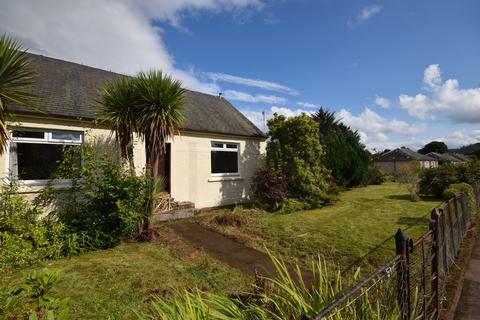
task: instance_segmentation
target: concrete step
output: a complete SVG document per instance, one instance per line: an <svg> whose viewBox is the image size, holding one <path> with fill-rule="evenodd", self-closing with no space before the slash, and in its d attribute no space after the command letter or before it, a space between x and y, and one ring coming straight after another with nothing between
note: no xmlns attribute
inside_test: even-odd
<svg viewBox="0 0 480 320"><path fill-rule="evenodd" d="M188 208L184 209L172 210L171 211L160 213L156 213L152 215L151 220L154 223L169 221L187 218L191 217L195 215L197 211L195 208Z"/></svg>

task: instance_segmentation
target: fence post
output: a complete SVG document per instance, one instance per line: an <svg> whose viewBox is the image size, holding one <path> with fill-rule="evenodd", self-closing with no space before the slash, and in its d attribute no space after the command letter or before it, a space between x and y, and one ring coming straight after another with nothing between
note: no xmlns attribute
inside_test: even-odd
<svg viewBox="0 0 480 320"><path fill-rule="evenodd" d="M466 192L463 192L461 196L462 217L463 225L463 235L462 239L464 237L467 231L470 220L470 210L468 204L468 196Z"/></svg>
<svg viewBox="0 0 480 320"><path fill-rule="evenodd" d="M474 180L472 184L473 189L474 191L474 195L475 209L478 209L480 206L480 201L479 196L480 198L478 184L476 180Z"/></svg>
<svg viewBox="0 0 480 320"><path fill-rule="evenodd" d="M454 206L455 216L458 233L457 231L457 236L458 250L460 247L460 245L463 239L463 227L462 214L460 211L460 209L458 203L460 199L460 197L459 196L455 196L453 200Z"/></svg>
<svg viewBox="0 0 480 320"><path fill-rule="evenodd" d="M411 307L410 286L409 263L409 251L413 248L411 239L405 236L402 230L398 229L397 233L395 235L396 253L400 256L400 260L397 266L397 295L400 311L401 309L402 319L410 319L411 315Z"/></svg>
<svg viewBox="0 0 480 320"><path fill-rule="evenodd" d="M440 240L440 214L436 208L432 210L431 215L430 229L432 232L432 262L431 273L432 277L431 286L431 293L432 303L433 311L432 309L434 319L438 319L439 311L439 260L440 246L439 248Z"/></svg>
<svg viewBox="0 0 480 320"><path fill-rule="evenodd" d="M452 212L451 199L446 202L446 212L448 220L448 223L450 231L450 235L453 252L453 256L452 258L456 257L457 253L457 244L455 240L455 232L454 223L452 217Z"/></svg>
<svg viewBox="0 0 480 320"><path fill-rule="evenodd" d="M448 241L447 230L446 213L444 209L439 209L440 216L441 234L441 243L442 255L443 271L443 275L445 278L448 273L449 269L448 258Z"/></svg>

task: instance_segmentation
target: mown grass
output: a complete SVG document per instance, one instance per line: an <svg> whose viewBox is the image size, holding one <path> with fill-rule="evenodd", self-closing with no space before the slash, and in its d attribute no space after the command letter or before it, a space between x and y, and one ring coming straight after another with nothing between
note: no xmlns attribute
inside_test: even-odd
<svg viewBox="0 0 480 320"><path fill-rule="evenodd" d="M199 222L261 250L265 247L287 259L296 258L303 262L320 254L343 269L352 269L360 265L364 271L369 271L386 263L395 253L393 236L398 228L402 228L409 236L416 238L428 230L430 210L442 202L440 200L426 199L416 202L410 202L405 186L393 183L388 183L383 185L358 188L342 193L338 202L325 208L297 212L289 214L271 214L254 210L238 208L233 209L234 213L244 218L241 227L221 225L215 222L215 216L232 214L232 209L216 210L204 213L198 218Z"/></svg>
<svg viewBox="0 0 480 320"><path fill-rule="evenodd" d="M72 319L136 319L131 309L141 310L148 305L152 296L168 297L178 288L196 288L212 292L227 294L248 289L252 280L238 271L227 266L190 247L160 243L126 243L112 249L95 251L70 258L47 261L38 265L26 268L10 270L0 270L0 287L9 286L20 283L23 277L31 271L45 268L61 270L62 280L55 286L52 296L59 297L70 297L70 314Z"/></svg>

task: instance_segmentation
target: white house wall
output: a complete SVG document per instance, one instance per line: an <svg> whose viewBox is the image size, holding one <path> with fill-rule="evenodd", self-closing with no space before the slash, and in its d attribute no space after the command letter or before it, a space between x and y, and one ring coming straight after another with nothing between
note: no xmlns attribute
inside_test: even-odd
<svg viewBox="0 0 480 320"><path fill-rule="evenodd" d="M85 143L90 143L97 142L101 148L101 143L113 138L111 131L92 122L64 119L16 115L14 120L7 121L7 125L8 129L17 128L32 128L48 130L56 130L82 132ZM134 144L134 161L137 173L142 172L145 167L145 149L143 141L136 137ZM8 150L0 156L0 178L7 178L9 175L9 152ZM25 193L34 193L39 191L42 187L42 183L35 183L22 186L21 191Z"/></svg>
<svg viewBox="0 0 480 320"><path fill-rule="evenodd" d="M196 208L212 207L239 203L249 201L250 182L254 173L264 162L266 143L263 139L250 138L183 132L179 136L175 136L171 145L171 193L173 198L178 201L190 201L194 203ZM239 144L239 176L215 176L211 174L211 145L213 141Z"/></svg>
<svg viewBox="0 0 480 320"><path fill-rule="evenodd" d="M213 207L238 203L248 201L249 197L250 182L254 173L264 162L266 143L263 139L248 138L225 135L193 133L189 132L183 132L171 139L171 194L176 201L189 201L194 203L197 208ZM56 130L75 131L84 133L84 142L91 142L113 138L111 131L92 122L31 116L16 116L15 120L6 122L9 129L16 127L35 128L49 130ZM211 171L211 141L235 143L239 144L239 176L212 176ZM144 170L146 162L144 142L136 137L134 145L134 161L138 174ZM0 158L0 178L6 178L9 174L9 154L8 149ZM21 192L33 195L42 189L42 183L22 186Z"/></svg>

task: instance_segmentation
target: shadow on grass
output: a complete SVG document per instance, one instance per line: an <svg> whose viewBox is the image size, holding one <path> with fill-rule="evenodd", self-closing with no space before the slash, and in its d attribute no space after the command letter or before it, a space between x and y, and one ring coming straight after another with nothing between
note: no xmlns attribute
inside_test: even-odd
<svg viewBox="0 0 480 320"><path fill-rule="evenodd" d="M386 199L396 200L409 201L410 203L411 199L409 194L404 194L400 195L393 195L385 196ZM441 199L435 197L429 196L420 196L421 201L432 202L437 202L441 200Z"/></svg>
<svg viewBox="0 0 480 320"><path fill-rule="evenodd" d="M423 224L429 224L430 220L428 217L411 217L405 216L407 217L400 217L397 222L397 224L409 226L409 227L412 226Z"/></svg>
<svg viewBox="0 0 480 320"><path fill-rule="evenodd" d="M350 272L361 263L366 260L368 261L370 255L384 246L389 242L394 241L395 234L393 232L392 235L384 240L380 243L374 247L364 255L356 260L352 263L342 270L341 274L344 275L349 272ZM430 211L423 216L419 217L400 217L397 222L399 224L403 224L407 226L401 229L405 232L411 228L417 225L427 223L427 226L430 220ZM396 255L393 247L392 246L392 258ZM438 201L438 199L431 198L431 201ZM385 261L386 264L389 261Z"/></svg>

